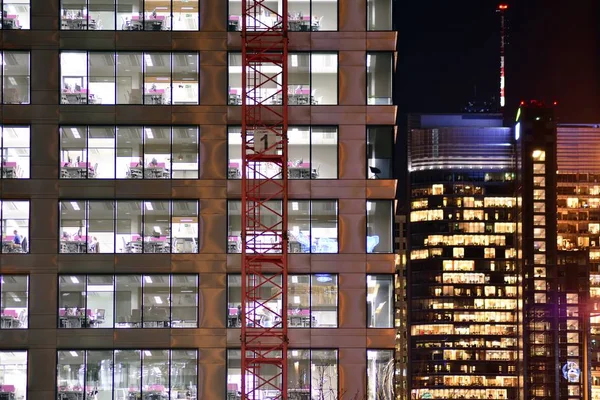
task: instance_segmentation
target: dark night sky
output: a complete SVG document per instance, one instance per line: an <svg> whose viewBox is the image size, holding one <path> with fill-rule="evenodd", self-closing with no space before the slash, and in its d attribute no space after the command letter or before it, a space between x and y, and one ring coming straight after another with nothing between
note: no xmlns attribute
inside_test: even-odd
<svg viewBox="0 0 600 400"><path fill-rule="evenodd" d="M476 90L478 100L487 100L498 94L499 76L499 17L496 12L497 2L493 0L458 0L454 1L432 0L396 0L396 23L399 46L396 89L400 112L460 112L467 101L474 98ZM520 99L536 99L559 102L557 113L561 122L600 122L600 2L596 0L511 0L509 14L509 46L507 50L507 89L509 116Z"/></svg>

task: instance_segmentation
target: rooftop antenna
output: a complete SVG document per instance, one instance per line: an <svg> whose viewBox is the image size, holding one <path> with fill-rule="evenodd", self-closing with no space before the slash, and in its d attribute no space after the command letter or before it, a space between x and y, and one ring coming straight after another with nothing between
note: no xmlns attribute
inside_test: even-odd
<svg viewBox="0 0 600 400"><path fill-rule="evenodd" d="M505 103L505 57L506 35L506 18L505 14L508 8L508 5L504 3L499 3L497 10L500 14L500 34L501 32L500 39L500 90L500 109L503 110Z"/></svg>

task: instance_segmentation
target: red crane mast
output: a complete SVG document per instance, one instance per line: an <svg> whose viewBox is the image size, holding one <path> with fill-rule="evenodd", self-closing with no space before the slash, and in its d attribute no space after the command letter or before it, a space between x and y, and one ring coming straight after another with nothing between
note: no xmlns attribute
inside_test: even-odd
<svg viewBox="0 0 600 400"><path fill-rule="evenodd" d="M267 395L273 399L287 399L287 353L288 347L287 324L287 256L288 250L287 223L288 159L287 138L288 116L288 82L287 75L288 47L287 0L280 0L280 11L267 6L264 0L242 0L242 214L242 301L241 336L242 400L258 400Z"/></svg>

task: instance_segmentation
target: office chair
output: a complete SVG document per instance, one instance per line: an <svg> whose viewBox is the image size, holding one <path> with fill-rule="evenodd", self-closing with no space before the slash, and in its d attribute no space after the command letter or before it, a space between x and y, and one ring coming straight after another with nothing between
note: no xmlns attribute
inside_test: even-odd
<svg viewBox="0 0 600 400"><path fill-rule="evenodd" d="M372 174L374 174L368 179L380 179L379 176L382 172L379 168L375 167L369 166L369 169Z"/></svg>

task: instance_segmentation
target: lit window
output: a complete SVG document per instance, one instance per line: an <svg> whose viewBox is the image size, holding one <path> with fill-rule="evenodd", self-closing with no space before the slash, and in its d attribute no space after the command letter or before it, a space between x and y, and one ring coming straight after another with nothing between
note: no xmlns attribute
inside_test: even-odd
<svg viewBox="0 0 600 400"><path fill-rule="evenodd" d="M392 30L393 3L392 0L367 0L367 31L388 31Z"/></svg>
<svg viewBox="0 0 600 400"><path fill-rule="evenodd" d="M366 63L367 71L367 105L392 105L393 80L394 64L394 53L380 52L374 52L372 53L367 53L367 59Z"/></svg>
<svg viewBox="0 0 600 400"><path fill-rule="evenodd" d="M394 350L375 350L367 349L367 395L366 400L374 400L381 399L383 394L389 394L393 397L394 387L392 376L394 376Z"/></svg>
<svg viewBox="0 0 600 400"><path fill-rule="evenodd" d="M545 161L545 155L546 155L545 151L541 150L534 150L532 154L532 156L533 160L538 161Z"/></svg>
<svg viewBox="0 0 600 400"><path fill-rule="evenodd" d="M30 178L30 127L26 126L14 126L7 125L0 126L1 146L3 161L1 167L2 172L1 176L5 179L25 179Z"/></svg>
<svg viewBox="0 0 600 400"><path fill-rule="evenodd" d="M6 398L11 399L27 399L27 386L28 382L27 378L28 372L28 355L27 351L17 351L13 350L7 351L0 351L0 375L2 378L4 388L3 392L7 394Z"/></svg>
<svg viewBox="0 0 600 400"><path fill-rule="evenodd" d="M25 275L7 275L0 275L0 315L2 316L0 329L24 329L28 328L29 287L29 277Z"/></svg>
<svg viewBox="0 0 600 400"><path fill-rule="evenodd" d="M367 275L367 328L394 328L394 319L393 315L394 309L394 277L391 275Z"/></svg>
<svg viewBox="0 0 600 400"><path fill-rule="evenodd" d="M370 200L366 202L367 214L367 226L366 247L367 253L393 253L393 202L390 200Z"/></svg>
<svg viewBox="0 0 600 400"><path fill-rule="evenodd" d="M3 83L2 90L2 100L3 104L30 104L30 52L16 51L2 51L1 56L3 66L2 71L2 79ZM5 14L4 18L8 17Z"/></svg>

